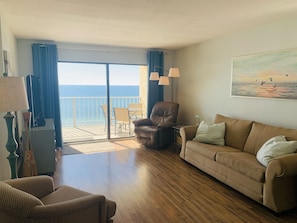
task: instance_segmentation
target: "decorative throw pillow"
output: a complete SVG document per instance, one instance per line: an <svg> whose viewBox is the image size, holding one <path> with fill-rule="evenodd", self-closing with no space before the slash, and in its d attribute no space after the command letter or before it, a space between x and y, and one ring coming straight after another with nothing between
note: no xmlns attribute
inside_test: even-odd
<svg viewBox="0 0 297 223"><path fill-rule="evenodd" d="M264 143L260 149L257 153L256 157L259 162L264 166L267 167L268 164L271 159L282 156L288 154L296 152L297 148L297 141L286 141L286 140L285 136L275 136Z"/></svg>
<svg viewBox="0 0 297 223"><path fill-rule="evenodd" d="M211 124L207 124L203 121L199 124L198 129L197 129L195 138L192 140L205 143L217 145L222 145L222 147L225 143L224 137L225 135L225 123Z"/></svg>

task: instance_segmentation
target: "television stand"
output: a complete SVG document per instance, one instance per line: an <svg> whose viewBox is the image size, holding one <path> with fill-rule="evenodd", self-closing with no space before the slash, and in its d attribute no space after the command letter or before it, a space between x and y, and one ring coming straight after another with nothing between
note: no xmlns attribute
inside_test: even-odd
<svg viewBox="0 0 297 223"><path fill-rule="evenodd" d="M31 143L31 147L33 150L38 174L42 174L53 175L53 174L56 169L56 154L55 139L55 135L54 124L53 119L45 119L45 126L33 127L28 131L30 131ZM23 135L24 137L24 133L23 131Z"/></svg>

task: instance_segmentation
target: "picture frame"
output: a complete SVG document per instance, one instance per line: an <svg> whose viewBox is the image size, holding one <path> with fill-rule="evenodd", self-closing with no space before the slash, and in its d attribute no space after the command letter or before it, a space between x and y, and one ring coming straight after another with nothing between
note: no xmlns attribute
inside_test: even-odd
<svg viewBox="0 0 297 223"><path fill-rule="evenodd" d="M274 98L285 99L297 99L297 49L286 49L288 50L283 50L244 56L234 57L232 63L231 96L246 97Z"/></svg>

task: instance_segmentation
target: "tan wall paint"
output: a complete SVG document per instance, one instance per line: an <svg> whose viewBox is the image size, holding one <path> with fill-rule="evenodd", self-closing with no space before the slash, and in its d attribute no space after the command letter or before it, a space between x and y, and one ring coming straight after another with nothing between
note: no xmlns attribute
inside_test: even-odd
<svg viewBox="0 0 297 223"><path fill-rule="evenodd" d="M194 115L199 114L201 118L211 123L216 113L220 113L229 116L246 119L254 120L270 124L293 128L297 129L297 121L296 117L297 107L297 100L275 99L248 98L230 97L231 71L231 62L233 57L239 56L292 48L297 48L297 16L284 18L234 33L230 35L219 38L178 50L175 54L176 64L180 69L183 75L179 80L178 93L178 101L180 104L179 123L184 124L195 123Z"/></svg>

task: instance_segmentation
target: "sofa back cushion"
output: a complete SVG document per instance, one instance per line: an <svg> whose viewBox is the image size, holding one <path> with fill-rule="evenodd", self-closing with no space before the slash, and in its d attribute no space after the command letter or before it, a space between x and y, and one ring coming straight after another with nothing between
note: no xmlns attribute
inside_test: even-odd
<svg viewBox="0 0 297 223"><path fill-rule="evenodd" d="M254 155L256 155L258 151L266 141L267 141L273 137L281 135L286 137L286 140L290 141L293 140L297 140L297 130L279 127L263 124L258 122L254 122L251 131L244 147L244 151Z"/></svg>
<svg viewBox="0 0 297 223"><path fill-rule="evenodd" d="M225 145L228 146L243 150L245 144L248 136L250 132L252 125L253 121L241 120L232 118L217 114L215 118L214 123L220 123L224 122L226 127L225 132Z"/></svg>

